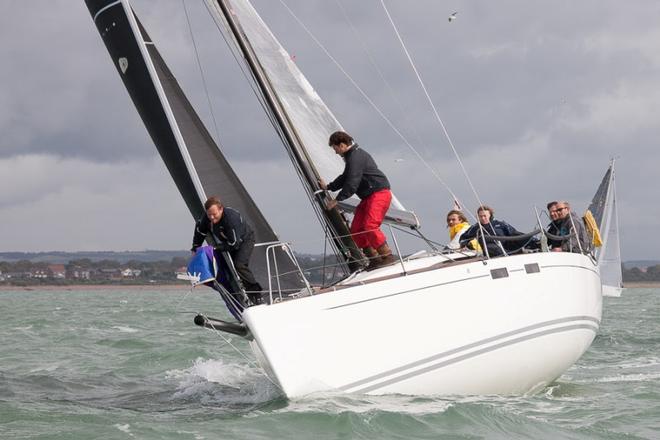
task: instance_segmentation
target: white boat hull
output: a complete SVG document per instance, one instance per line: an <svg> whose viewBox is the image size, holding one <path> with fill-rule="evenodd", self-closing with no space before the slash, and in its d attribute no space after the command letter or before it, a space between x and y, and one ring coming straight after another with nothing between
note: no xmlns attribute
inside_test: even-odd
<svg viewBox="0 0 660 440"><path fill-rule="evenodd" d="M360 285L359 281L402 271L400 264L359 275L350 281L356 286L272 305L252 307L246 310L243 317L254 338L251 344L263 368L290 398L324 390L374 394L397 393L419 395L442 394L521 394L535 392L555 379L576 362L592 343L600 324L602 303L600 278L592 259L579 254L537 253L474 262L414 273L415 269L442 261L442 257L428 257L405 262L409 275L385 278L381 281ZM491 270L504 268L508 276L494 279Z"/></svg>

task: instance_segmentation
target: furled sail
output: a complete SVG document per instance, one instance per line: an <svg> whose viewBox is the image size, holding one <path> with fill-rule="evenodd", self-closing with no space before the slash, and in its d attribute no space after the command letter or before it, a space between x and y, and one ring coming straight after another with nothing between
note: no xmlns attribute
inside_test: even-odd
<svg viewBox="0 0 660 440"><path fill-rule="evenodd" d="M603 286L603 294L607 296L619 296L622 288L622 276L618 218L616 199L614 161L613 159L596 192L588 209L592 212L599 228L603 245L595 251Z"/></svg>
<svg viewBox="0 0 660 440"><path fill-rule="evenodd" d="M256 243L277 241L277 237L217 146L189 102L155 46L133 12L127 0L85 0L89 10L124 84L178 189L194 218L199 218L204 212L203 203L207 196L218 195L226 205L238 209L254 228ZM294 266L280 249L276 258L279 272L291 274L279 280L284 289L297 289L303 286L303 280L295 274ZM255 275L262 285L267 286L266 247L255 247L250 264Z"/></svg>
<svg viewBox="0 0 660 440"><path fill-rule="evenodd" d="M252 6L247 0L207 0L216 21L224 26L231 19L236 25L241 35L234 37L246 40L254 54L258 65L262 69L284 115L299 142L298 146L303 150L302 154L317 175L327 182L331 181L343 171L344 163L327 145L328 137L332 132L343 129L332 113L313 88ZM391 208L386 217L386 221L415 227L419 225L417 217L412 212L405 209L394 196ZM359 201L354 197L341 205L344 210L353 210ZM231 17L227 18L224 11L230 11Z"/></svg>

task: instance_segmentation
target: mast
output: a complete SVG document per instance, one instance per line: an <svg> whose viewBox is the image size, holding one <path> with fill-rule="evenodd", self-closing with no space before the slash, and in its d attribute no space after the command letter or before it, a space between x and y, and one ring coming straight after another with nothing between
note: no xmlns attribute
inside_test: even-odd
<svg viewBox="0 0 660 440"><path fill-rule="evenodd" d="M267 76L259 62L250 44L245 37L228 6L224 0L215 0L227 24L271 114L274 119L273 123L287 150L320 221L330 230L332 241L338 256L351 272L360 268L361 252L354 243L346 220L337 207L331 210L325 209L325 197L318 191L322 190L318 184L320 176L304 149L301 140L283 108Z"/></svg>

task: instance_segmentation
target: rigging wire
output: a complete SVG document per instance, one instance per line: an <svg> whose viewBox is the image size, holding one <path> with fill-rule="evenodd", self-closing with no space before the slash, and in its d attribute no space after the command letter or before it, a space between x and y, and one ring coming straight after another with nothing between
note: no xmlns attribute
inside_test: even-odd
<svg viewBox="0 0 660 440"><path fill-rule="evenodd" d="M282 5L317 45L335 65L361 95L374 109L387 124L399 137L417 157L431 172L434 176L455 199L456 197L453 192L436 171L421 155L410 143L397 127L394 124L380 109L360 86L356 82L337 60L317 38L311 31L289 7L284 0L279 0Z"/></svg>
<svg viewBox="0 0 660 440"><path fill-rule="evenodd" d="M190 19L186 5L185 0L181 0L182 4L184 10L189 32L192 43L194 50L196 60L206 97L209 108L213 122L217 141L220 145L220 138L218 126L214 110L211 101L204 73L200 59L198 50L191 24Z"/></svg>
<svg viewBox="0 0 660 440"><path fill-rule="evenodd" d="M464 165L452 140L434 104L422 79L403 40L396 25L393 20L385 3L384 0L380 0L384 10L395 33L409 62L430 105L436 118L440 125L445 136L448 141L466 179L474 195L480 206L484 205L483 204Z"/></svg>
<svg viewBox="0 0 660 440"><path fill-rule="evenodd" d="M362 49L366 54L370 64L384 84L390 96L398 108L404 108L404 106L393 88L378 65L375 59L367 47L360 33L354 25L342 3L341 0L335 0L335 2L341 11L344 18L349 25L356 38L356 40L360 42ZM408 121L409 129L411 130L419 145L425 145L420 136L419 133L410 122L408 117L409 113L406 113L406 120ZM460 200L445 181L440 180L441 183L450 194L456 203L462 206L462 202Z"/></svg>
<svg viewBox="0 0 660 440"><path fill-rule="evenodd" d="M207 11L212 18L218 30L242 72L268 119L275 130L283 145L289 145L282 127L278 124L274 111L270 108L266 102L266 97L259 88L256 73L249 68L247 60L241 51L236 36L233 35L227 20L220 11L212 11L216 8L210 4L210 0L205 0L205 4ZM326 221L323 220L324 215L313 194L304 184L305 192L316 215L322 224ZM290 159L294 165L294 169L303 182L305 178L304 173L302 169L295 159L291 148L285 148ZM336 243L332 242L332 247L335 253L338 257L344 253ZM216 17L221 18L224 25L225 31L221 28ZM233 37L232 42L227 38L227 34ZM326 238L333 239L332 235L326 235Z"/></svg>
<svg viewBox="0 0 660 440"><path fill-rule="evenodd" d="M380 0L382 6L396 35L407 58L430 105L437 120L441 127L443 132L466 179L477 201L479 206L484 206L469 175L447 130L445 125L440 116L421 77L403 40L396 25L393 20L386 5L384 0ZM484 239L484 253L487 258L491 258L488 250ZM484 227L481 222L477 220L481 233L485 234ZM499 247L504 251L502 245L498 242ZM492 224L488 223L492 228Z"/></svg>

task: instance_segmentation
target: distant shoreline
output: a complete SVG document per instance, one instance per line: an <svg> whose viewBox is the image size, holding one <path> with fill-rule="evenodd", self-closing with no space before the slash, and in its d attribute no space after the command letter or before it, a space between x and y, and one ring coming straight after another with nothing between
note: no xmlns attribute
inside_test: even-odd
<svg viewBox="0 0 660 440"><path fill-rule="evenodd" d="M632 281L630 282L624 282L624 288L660 288L660 281Z"/></svg>
<svg viewBox="0 0 660 440"><path fill-rule="evenodd" d="M141 290L186 290L190 288L190 284L138 284L134 285L106 284L91 284L87 285L77 284L72 285L40 285L22 286L0 285L0 291L53 291L58 290L62 291L107 290L118 290L122 289Z"/></svg>

